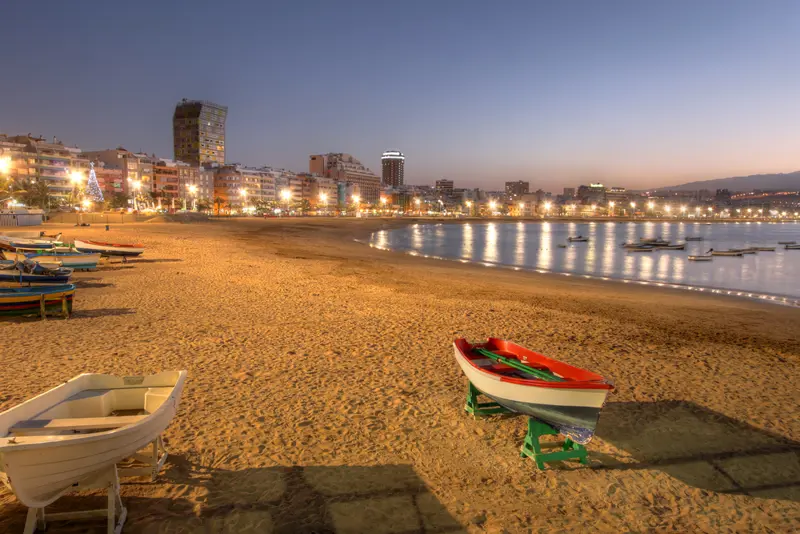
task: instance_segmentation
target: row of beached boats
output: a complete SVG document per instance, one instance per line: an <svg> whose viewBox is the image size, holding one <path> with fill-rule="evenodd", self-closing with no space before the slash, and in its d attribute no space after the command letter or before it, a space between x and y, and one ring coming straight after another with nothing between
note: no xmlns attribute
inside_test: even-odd
<svg viewBox="0 0 800 534"><path fill-rule="evenodd" d="M75 270L95 270L104 258L115 257L137 257L145 251L141 245L110 243L77 239L71 244L63 243L61 234L49 236L41 234L37 237L0 235L0 283L13 284L17 287L0 287L0 316L40 315L43 319L48 314L59 314L67 317L71 314L76 285L68 283Z"/></svg>

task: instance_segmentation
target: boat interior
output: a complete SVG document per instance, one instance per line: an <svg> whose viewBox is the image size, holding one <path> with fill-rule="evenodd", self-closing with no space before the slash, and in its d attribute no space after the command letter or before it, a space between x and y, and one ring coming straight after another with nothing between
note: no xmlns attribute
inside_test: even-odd
<svg viewBox="0 0 800 534"><path fill-rule="evenodd" d="M173 387L139 387L116 389L91 389L81 391L54 405L30 419L19 421L9 428L8 434L12 436L48 436L100 432L120 428L139 422L158 409L170 397Z"/></svg>

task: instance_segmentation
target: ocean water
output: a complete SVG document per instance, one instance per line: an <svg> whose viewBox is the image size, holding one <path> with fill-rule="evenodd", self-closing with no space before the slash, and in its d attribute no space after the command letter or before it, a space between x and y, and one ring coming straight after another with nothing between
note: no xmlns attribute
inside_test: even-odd
<svg viewBox="0 0 800 534"><path fill-rule="evenodd" d="M455 224L418 224L398 229L377 231L370 236L369 244L374 247L424 256L541 272L555 272L567 275L620 280L645 284L670 285L680 288L758 298L793 305L800 305L800 250L785 250L779 241L800 241L800 222L772 223L612 222L498 222ZM631 253L621 247L621 243L656 237L682 244L687 236L704 237L702 242L688 242L684 251L655 251L651 253ZM690 262L687 256L704 254L711 248L721 250L758 246L777 246L776 252L765 252L739 257L716 257L710 262ZM588 236L588 243L567 243L567 237L579 235Z"/></svg>

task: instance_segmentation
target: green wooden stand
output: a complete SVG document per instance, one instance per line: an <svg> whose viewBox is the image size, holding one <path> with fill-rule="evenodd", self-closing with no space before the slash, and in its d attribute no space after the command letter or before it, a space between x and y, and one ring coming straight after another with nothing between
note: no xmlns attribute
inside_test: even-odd
<svg viewBox="0 0 800 534"><path fill-rule="evenodd" d="M528 457L533 459L540 470L546 470L545 463L549 462L566 460L577 459L584 465L588 464L587 457L587 451L585 447L573 441L567 437L561 446L561 450L553 452L542 452L542 447L539 438L545 435L558 435L559 433L556 429L549 425L533 418L528 418L528 430L520 452L520 457Z"/></svg>
<svg viewBox="0 0 800 534"><path fill-rule="evenodd" d="M482 416L509 413L511 411L495 402L479 402L478 397L483 393L474 387L472 383L468 382L467 400L464 409L467 412L474 416Z"/></svg>

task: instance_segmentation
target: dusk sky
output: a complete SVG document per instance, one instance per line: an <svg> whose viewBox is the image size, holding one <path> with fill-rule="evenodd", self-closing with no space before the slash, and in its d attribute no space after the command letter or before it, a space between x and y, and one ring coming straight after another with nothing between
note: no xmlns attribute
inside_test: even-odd
<svg viewBox="0 0 800 534"><path fill-rule="evenodd" d="M172 158L171 112L180 98L205 99L229 106L227 125L227 161L307 171L310 153L349 152L379 174L381 152L397 148L406 154L406 183L424 184L445 176L458 186L496 188L505 180L521 179L548 190L593 181L638 188L762 172L788 172L800 169L800 71L797 38L800 33L800 1L695 1L477 2L438 0L393 2L239 2L159 1L117 2L82 0L78 2L15 2L6 6L0 22L0 133L54 136L87 150L120 146Z"/></svg>

